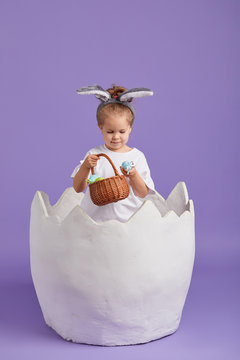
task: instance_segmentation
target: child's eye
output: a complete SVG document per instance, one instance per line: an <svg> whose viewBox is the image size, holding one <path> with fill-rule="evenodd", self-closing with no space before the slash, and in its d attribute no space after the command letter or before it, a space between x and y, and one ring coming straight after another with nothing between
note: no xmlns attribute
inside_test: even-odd
<svg viewBox="0 0 240 360"><path fill-rule="evenodd" d="M112 131L107 131L107 133L112 133ZM121 131L120 133L125 133L125 131Z"/></svg>

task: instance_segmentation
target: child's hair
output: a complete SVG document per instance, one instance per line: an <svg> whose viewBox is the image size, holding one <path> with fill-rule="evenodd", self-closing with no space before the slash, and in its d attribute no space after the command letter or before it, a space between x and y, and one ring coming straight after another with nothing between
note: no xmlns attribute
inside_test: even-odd
<svg viewBox="0 0 240 360"><path fill-rule="evenodd" d="M100 126L104 124L104 118L110 114L112 115L113 113L119 115L123 115L124 113L131 128L132 126L134 121L132 112L131 111L128 107L122 104L116 103L111 103L101 108L100 109L97 113L97 118L98 126ZM124 87L113 84L113 87L105 90L107 91L111 94L111 98L113 98L128 90Z"/></svg>

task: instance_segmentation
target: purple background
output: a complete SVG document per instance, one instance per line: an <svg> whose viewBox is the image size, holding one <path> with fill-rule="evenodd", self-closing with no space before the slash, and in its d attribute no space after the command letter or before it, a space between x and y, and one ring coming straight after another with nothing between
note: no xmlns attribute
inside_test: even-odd
<svg viewBox="0 0 240 360"><path fill-rule="evenodd" d="M0 0L0 49L1 155L1 210L0 295L0 352L2 359L56 358L61 359L214 359L239 359L237 340L239 336L239 184L238 153L239 131L239 1L228 0L188 1L79 1L68 0L62 1ZM192 281L178 331L171 336L143 345L110 348L69 343L63 340L45 325L31 279L29 253L29 232L30 206L36 190L46 191L53 205L66 188L72 186L70 173L89 148L103 143L102 135L96 125L96 109L99 102L94 96L81 96L76 94L75 89L95 83L107 88L114 83L130 88L142 86L153 90L155 96L137 99L135 106L137 115L128 145L136 147L145 153L157 191L166 198L178 181L185 181L190 197L194 201L196 216L196 255Z"/></svg>

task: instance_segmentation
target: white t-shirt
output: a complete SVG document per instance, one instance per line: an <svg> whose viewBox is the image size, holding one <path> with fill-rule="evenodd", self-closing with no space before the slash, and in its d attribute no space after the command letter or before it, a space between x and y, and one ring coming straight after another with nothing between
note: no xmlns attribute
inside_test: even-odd
<svg viewBox="0 0 240 360"><path fill-rule="evenodd" d="M98 206L93 203L90 196L89 185L87 188L82 201L81 206L94 221L101 222L108 220L114 219L125 222L136 212L146 198L141 198L135 195L132 188L128 177L126 177L130 188L130 193L128 197L120 201L100 206ZM123 161L133 161L138 172L150 190L148 194L155 194L154 182L151 177L149 168L144 153L136 148L132 148L130 151L122 153L113 151L108 149L105 144L89 149L85 156L75 168L71 175L72 179L75 176L85 159L90 154L104 153L110 157L120 175L122 175L120 168ZM106 178L111 177L115 175L113 168L109 161L104 157L100 157L94 170L94 173L101 177ZM92 175L90 171L89 177Z"/></svg>

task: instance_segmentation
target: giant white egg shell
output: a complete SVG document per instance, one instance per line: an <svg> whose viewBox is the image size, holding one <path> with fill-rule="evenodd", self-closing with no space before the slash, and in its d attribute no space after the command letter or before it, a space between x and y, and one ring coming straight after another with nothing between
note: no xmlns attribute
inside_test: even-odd
<svg viewBox="0 0 240 360"><path fill-rule="evenodd" d="M37 191L32 202L30 224L30 257L32 278L45 321L52 328L64 339L79 343L111 346L144 343L157 339L175 332L179 325L192 274L195 250L194 211L192 200L189 200L185 183L179 182L166 200L158 193L147 196L142 205L126 223L115 220L109 220L102 223L95 222L81 207L81 201L85 193L76 193L72 187L66 189L56 204L51 206L47 194L41 191Z"/></svg>

